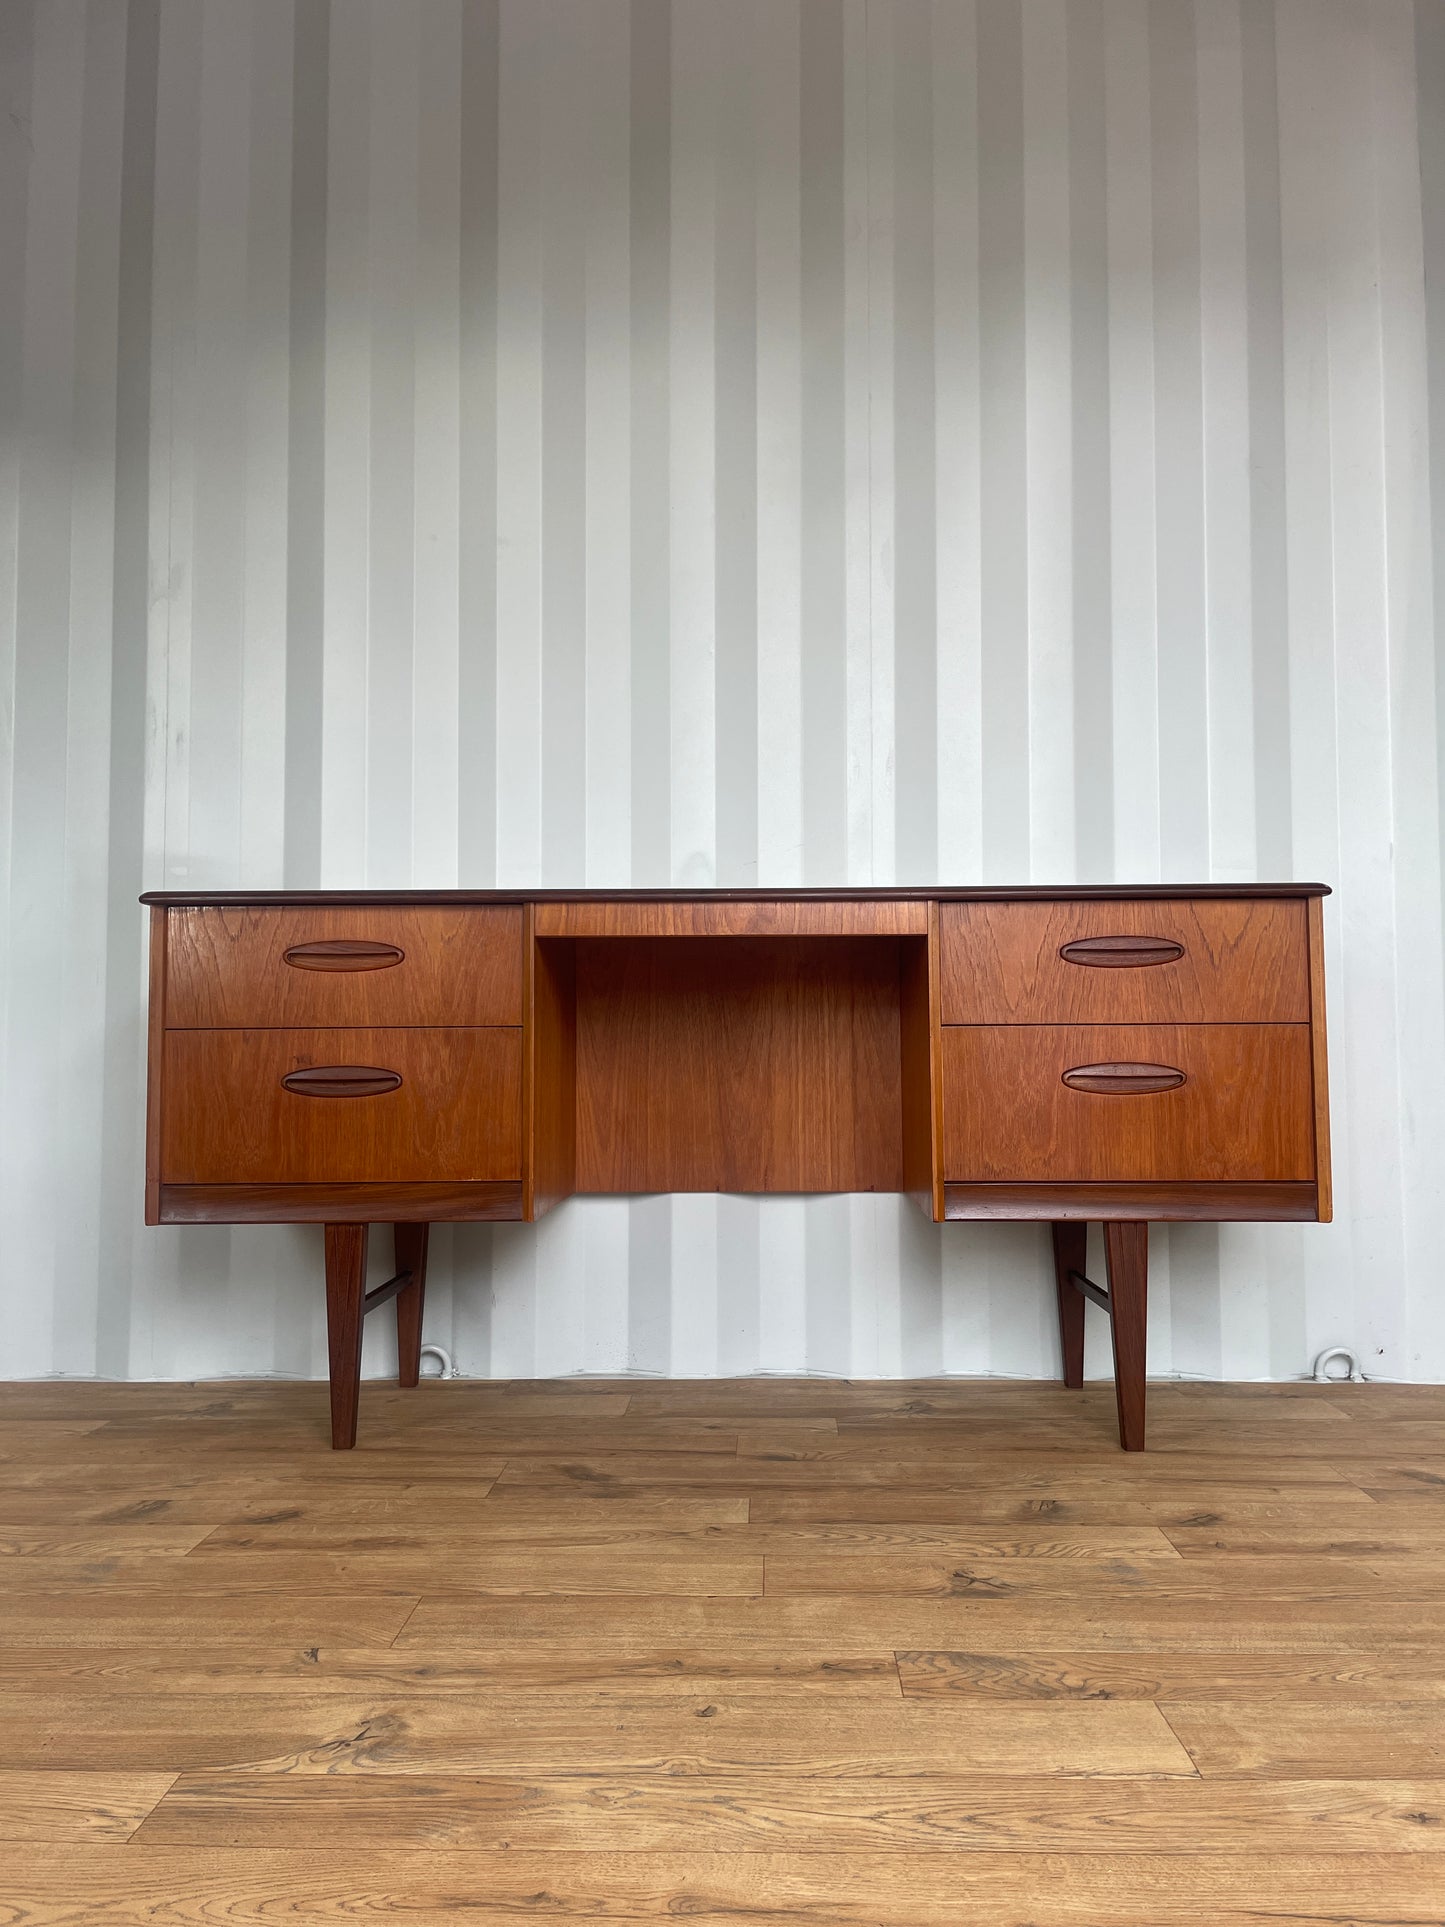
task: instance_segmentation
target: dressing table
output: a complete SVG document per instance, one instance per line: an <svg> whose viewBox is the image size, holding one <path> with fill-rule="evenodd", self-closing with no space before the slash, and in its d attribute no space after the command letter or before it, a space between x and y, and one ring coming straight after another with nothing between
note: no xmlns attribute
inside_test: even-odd
<svg viewBox="0 0 1445 1927"><path fill-rule="evenodd" d="M1111 1319L1122 1447L1143 1449L1148 1224L1176 1220L1328 1220L1330 1180L1320 885L693 891L498 890L152 893L146 1223L320 1222L324 1227L333 1445L355 1444L363 1316L395 1300L402 1384L417 1383L429 1223L452 1220L536 1220L574 1193L903 1191L930 1220L1038 1220L1051 1224L1066 1384L1082 1385L1085 1301L1101 1304ZM393 1226L396 1275L366 1291L368 1228ZM1085 1276L1087 1223L1104 1226L1106 1282Z"/></svg>

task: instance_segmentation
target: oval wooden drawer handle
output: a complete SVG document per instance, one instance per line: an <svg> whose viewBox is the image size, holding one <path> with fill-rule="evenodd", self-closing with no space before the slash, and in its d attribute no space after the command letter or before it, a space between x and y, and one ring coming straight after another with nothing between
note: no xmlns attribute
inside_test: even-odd
<svg viewBox="0 0 1445 1927"><path fill-rule="evenodd" d="M283 954L285 962L293 968L331 972L368 971L392 967L404 961L404 951L395 945L367 940L334 939L313 941L291 946Z"/></svg>
<svg viewBox="0 0 1445 1927"><path fill-rule="evenodd" d="M1187 1082L1186 1074L1177 1068L1154 1064L1117 1062L1091 1064L1068 1069L1062 1075L1062 1082L1071 1089L1092 1094L1125 1095L1157 1093L1178 1088Z"/></svg>
<svg viewBox="0 0 1445 1927"><path fill-rule="evenodd" d="M1174 961L1184 955L1184 946L1172 940L1146 936L1102 936L1072 941L1060 947L1059 956L1068 963L1084 966L1114 968L1153 966Z"/></svg>
<svg viewBox="0 0 1445 1927"><path fill-rule="evenodd" d="M359 1097L383 1094L399 1089L403 1081L400 1074L384 1068L342 1065L302 1068L287 1074L281 1081L284 1088L291 1093L305 1096L331 1098Z"/></svg>

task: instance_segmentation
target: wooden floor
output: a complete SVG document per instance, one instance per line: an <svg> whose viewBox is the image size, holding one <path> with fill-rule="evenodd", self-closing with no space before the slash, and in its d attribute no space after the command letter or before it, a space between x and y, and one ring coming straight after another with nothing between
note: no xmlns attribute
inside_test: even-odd
<svg viewBox="0 0 1445 1927"><path fill-rule="evenodd" d="M998 1927L1445 1923L1445 1387L1153 1386L1149 1453L1124 1457L1114 1444L1112 1389L999 1383L578 1382L364 1387L359 1449L332 1454L322 1385L0 1386L0 1921L7 1923L462 1923L703 1921L717 1927Z"/></svg>

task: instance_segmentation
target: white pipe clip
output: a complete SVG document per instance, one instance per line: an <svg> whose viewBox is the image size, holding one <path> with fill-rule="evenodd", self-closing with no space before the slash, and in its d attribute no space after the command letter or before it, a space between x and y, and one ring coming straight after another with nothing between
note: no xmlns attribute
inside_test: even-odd
<svg viewBox="0 0 1445 1927"><path fill-rule="evenodd" d="M1364 1374L1354 1353L1346 1347L1338 1346L1322 1351L1315 1359L1312 1378L1317 1382L1364 1382ZM1333 1373L1328 1369L1334 1360L1345 1360L1348 1368L1344 1377Z"/></svg>
<svg viewBox="0 0 1445 1927"><path fill-rule="evenodd" d="M439 1371L435 1376L439 1378L455 1378L459 1375L449 1352L441 1346L429 1344L420 1348L420 1360L424 1362L429 1356L439 1360ZM434 1376L422 1371L422 1376Z"/></svg>

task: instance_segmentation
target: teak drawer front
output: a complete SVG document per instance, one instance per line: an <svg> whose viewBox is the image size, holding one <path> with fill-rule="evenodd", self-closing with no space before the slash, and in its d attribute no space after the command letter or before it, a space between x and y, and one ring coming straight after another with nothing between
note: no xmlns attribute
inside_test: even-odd
<svg viewBox="0 0 1445 1927"><path fill-rule="evenodd" d="M1307 910L1300 899L944 903L940 911L942 1017L945 1024L1208 1022L1296 1023L1309 1019Z"/></svg>
<svg viewBox="0 0 1445 1927"><path fill-rule="evenodd" d="M161 1174L162 1184L309 1184L331 1182L486 1182L518 1179L521 1172L522 1039L518 1028L441 1029L175 1030L165 1036ZM308 1082L339 1094L310 1094Z"/></svg>
<svg viewBox="0 0 1445 1927"><path fill-rule="evenodd" d="M417 907L383 905L348 907L172 908L167 920L166 1028L397 1025L454 1026L516 1025L522 1021L522 910L515 906Z"/></svg>
<svg viewBox="0 0 1445 1927"><path fill-rule="evenodd" d="M1307 1181L1314 1177L1310 1034L1308 1025L1014 1026L944 1028L943 1035L944 1173L954 1182ZM1148 1088L1171 1081L1169 1072L1183 1077L1173 1088ZM1063 1081L1074 1072L1078 1088Z"/></svg>

